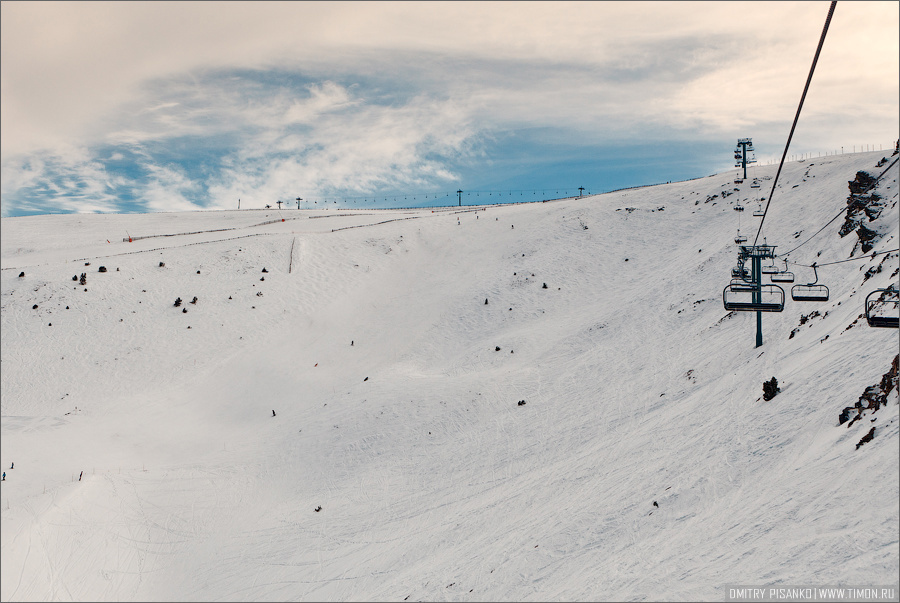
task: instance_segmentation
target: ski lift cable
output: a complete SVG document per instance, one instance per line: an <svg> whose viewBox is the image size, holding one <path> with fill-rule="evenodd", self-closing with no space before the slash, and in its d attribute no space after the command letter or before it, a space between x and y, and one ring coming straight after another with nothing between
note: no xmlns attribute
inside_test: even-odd
<svg viewBox="0 0 900 603"><path fill-rule="evenodd" d="M834 217L815 233L802 243L791 250L781 255L786 256L794 251L804 245L820 233L826 228L835 220L843 214L850 208L848 206L841 209ZM875 186L887 172L889 170L896 164L900 157L898 157L864 190L861 194L865 194Z"/></svg>
<svg viewBox="0 0 900 603"><path fill-rule="evenodd" d="M753 245L756 246L759 237L762 230L766 215L776 188L779 177L788 152L791 140L797 124L808 89L828 30L837 2L837 0L831 2L829 10L811 66L810 70L786 144L772 187Z"/></svg>
<svg viewBox="0 0 900 603"><path fill-rule="evenodd" d="M815 267L820 267L843 263L867 259L872 259L879 255L881 255L900 252L900 248L895 249L869 253L867 253L858 257L841 260L825 263L814 263ZM812 265L807 265L794 262L788 262L785 260L786 262L796 266L811 268L814 266Z"/></svg>

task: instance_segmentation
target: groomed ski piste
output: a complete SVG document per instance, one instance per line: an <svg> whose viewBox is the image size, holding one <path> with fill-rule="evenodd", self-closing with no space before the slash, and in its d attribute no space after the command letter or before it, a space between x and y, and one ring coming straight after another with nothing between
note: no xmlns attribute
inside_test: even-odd
<svg viewBox="0 0 900 603"><path fill-rule="evenodd" d="M737 260L736 229L755 240L757 196L768 197L777 165L751 167L748 180L735 185L733 170L705 178L545 203L410 210L256 210L2 218L2 374L0 596L4 601L297 601L724 600L731 585L892 585L900 572L900 463L896 385L881 407L840 425L839 415L889 372L900 342L897 329L869 327L863 315L866 295L898 283L898 253L862 257L856 231L839 237L843 216L788 256L797 284L813 281L812 262L831 297L822 303L786 301L783 312L762 314L763 346L755 347L756 313L725 311L722 296ZM785 164L764 225L765 242L779 254L801 244L847 206L849 184L860 170L877 177L891 151L830 156ZM899 248L898 171L896 163L873 189L884 203L880 216L864 224L877 235L873 252ZM780 392L764 401L763 383L775 376Z"/></svg>

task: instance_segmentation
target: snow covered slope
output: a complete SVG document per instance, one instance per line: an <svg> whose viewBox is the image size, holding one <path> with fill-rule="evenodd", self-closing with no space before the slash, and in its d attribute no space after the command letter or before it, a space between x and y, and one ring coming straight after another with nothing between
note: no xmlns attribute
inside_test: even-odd
<svg viewBox="0 0 900 603"><path fill-rule="evenodd" d="M763 315L763 347L755 347L756 314L725 312L721 297L737 258L736 229L754 241L758 195L769 196L776 166L756 167L761 188L733 184L733 174L548 203L397 211L249 211L124 215L57 215L2 219L2 388L0 598L10 600L719 600L729 585L894 585L900 570L897 388L881 408L840 426L837 416L887 373L898 351L898 330L870 328L861 317L868 292L898 282L898 253L846 261L859 241L855 232L839 237L840 218L787 257L792 263L817 264L831 299L822 303L788 301L783 312ZM879 175L882 153L859 153L786 164L765 221L764 238L779 254L800 245L844 208L857 170ZM873 251L897 250L900 234L897 163L876 186L884 211L868 225L880 234ZM765 402L761 384L774 376L781 393ZM791 265L799 284L813 280L812 269ZM856 445L875 426L871 442Z"/></svg>

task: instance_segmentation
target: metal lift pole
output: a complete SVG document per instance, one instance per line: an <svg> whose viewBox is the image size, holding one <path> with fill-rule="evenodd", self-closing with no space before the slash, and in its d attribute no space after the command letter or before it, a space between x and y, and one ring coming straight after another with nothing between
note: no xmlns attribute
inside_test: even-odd
<svg viewBox="0 0 900 603"><path fill-rule="evenodd" d="M746 146L742 143L738 141L738 145L741 149L741 166L744 170L744 179L746 179Z"/></svg>
<svg viewBox="0 0 900 603"><path fill-rule="evenodd" d="M754 303L761 303L761 257L755 253L752 257L752 277L755 287L752 299ZM756 347L761 347L763 343L762 332L762 312L757 310L756 315L757 320Z"/></svg>
<svg viewBox="0 0 900 603"><path fill-rule="evenodd" d="M747 145L746 142L743 146L743 151L742 155L743 155L742 161L743 169L743 177L745 181L747 178Z"/></svg>
<svg viewBox="0 0 900 603"><path fill-rule="evenodd" d="M743 177L746 181L747 177L747 148L748 142L739 142L737 143L741 146L742 152L741 151L742 158L741 162L743 169Z"/></svg>

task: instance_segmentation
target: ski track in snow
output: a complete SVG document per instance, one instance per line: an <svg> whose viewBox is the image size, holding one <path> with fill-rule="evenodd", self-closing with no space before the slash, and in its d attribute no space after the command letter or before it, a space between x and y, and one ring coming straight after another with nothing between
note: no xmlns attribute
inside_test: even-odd
<svg viewBox="0 0 900 603"><path fill-rule="evenodd" d="M438 210L200 212L138 215L73 215L2 219L0 460L7 474L0 499L0 599L12 600L721 600L728 585L890 585L900 571L897 389L883 408L849 427L837 425L837 415L886 373L898 348L897 330L870 328L859 318L867 292L897 283L898 254L819 268L832 297L821 304L787 301L784 312L763 314L763 347L754 348L755 314L725 312L721 296L737 257L735 202L745 205L740 227L752 244L756 198L771 191L718 176L549 203ZM765 238L781 252L806 239L844 206L857 170L878 174L879 152L787 163L766 220ZM848 259L857 235L838 236L839 220L788 258L803 264ZM900 241L896 167L874 189L888 204L873 226L884 234L876 250L895 249ZM782 392L763 402L762 383L776 375ZM857 451L856 444L873 424L877 435ZM756 166L751 176L773 176L776 166ZM794 267L798 284L812 279L811 270ZM883 261L883 270L863 283L863 272Z"/></svg>

